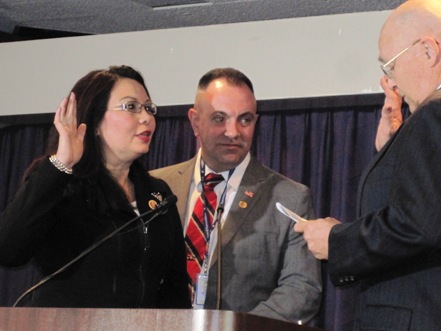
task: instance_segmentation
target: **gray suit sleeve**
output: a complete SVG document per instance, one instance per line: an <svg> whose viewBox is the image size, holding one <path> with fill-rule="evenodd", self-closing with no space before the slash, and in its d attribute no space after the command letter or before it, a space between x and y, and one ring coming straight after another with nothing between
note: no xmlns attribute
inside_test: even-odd
<svg viewBox="0 0 441 331"><path fill-rule="evenodd" d="M305 323L311 320L317 313L320 308L322 287L320 262L314 258L312 254L308 251L306 243L301 235L297 234L292 230L294 223L290 221L277 210L274 203L274 211L273 215L277 222L289 222L290 226L286 228L286 239L283 245L284 253L280 273L277 282L277 287L275 287L268 299L259 303L250 313L267 317ZM277 199L285 206L307 219L314 218L314 214L309 189L303 186L300 193L298 189L294 190L290 184L287 188L286 181L280 188L281 194ZM277 189L272 193L278 195Z"/></svg>

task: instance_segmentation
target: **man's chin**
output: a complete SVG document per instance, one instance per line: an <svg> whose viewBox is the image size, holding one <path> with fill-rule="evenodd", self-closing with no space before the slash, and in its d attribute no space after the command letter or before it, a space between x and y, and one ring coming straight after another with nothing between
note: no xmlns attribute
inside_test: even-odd
<svg viewBox="0 0 441 331"><path fill-rule="evenodd" d="M241 157L236 155L233 157L223 157L220 159L218 161L219 168L221 168L221 170L217 170L218 172L233 169L236 167L243 161L244 157Z"/></svg>
<svg viewBox="0 0 441 331"><path fill-rule="evenodd" d="M408 102L406 102L408 105L410 113L414 113L419 107L419 105L414 103Z"/></svg>
<svg viewBox="0 0 441 331"><path fill-rule="evenodd" d="M419 103L415 102L414 103L411 99L410 101L405 95L403 98L403 100L408 106L410 112L412 113L416 110L418 109L419 105Z"/></svg>

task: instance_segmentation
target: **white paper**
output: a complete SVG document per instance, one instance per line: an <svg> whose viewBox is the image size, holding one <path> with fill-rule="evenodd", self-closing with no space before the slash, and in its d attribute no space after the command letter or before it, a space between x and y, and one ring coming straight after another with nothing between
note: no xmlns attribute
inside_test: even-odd
<svg viewBox="0 0 441 331"><path fill-rule="evenodd" d="M299 216L299 215L285 207L281 204L278 201L276 204L277 209L283 214L291 219L297 223L298 221L307 222L307 220Z"/></svg>

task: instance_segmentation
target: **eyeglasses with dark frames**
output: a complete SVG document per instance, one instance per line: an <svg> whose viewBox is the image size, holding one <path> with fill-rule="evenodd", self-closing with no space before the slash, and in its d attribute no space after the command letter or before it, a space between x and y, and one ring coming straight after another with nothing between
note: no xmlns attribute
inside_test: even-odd
<svg viewBox="0 0 441 331"><path fill-rule="evenodd" d="M156 115L157 113L157 106L153 103L151 102L141 103L137 101L127 101L117 105L116 105L111 108L115 109L118 109L124 111L126 111L132 113L140 113L144 108L147 113L148 113L152 115Z"/></svg>
<svg viewBox="0 0 441 331"><path fill-rule="evenodd" d="M394 64L397 59L412 47L417 44L422 40L420 39L418 39L409 46L404 49L392 58L389 61L382 65L380 67L384 73L387 77L391 78L393 77L392 75L394 68Z"/></svg>

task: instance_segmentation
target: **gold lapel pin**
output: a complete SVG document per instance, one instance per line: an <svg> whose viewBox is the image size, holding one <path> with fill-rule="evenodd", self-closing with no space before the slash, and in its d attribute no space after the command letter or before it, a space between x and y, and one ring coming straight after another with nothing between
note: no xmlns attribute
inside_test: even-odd
<svg viewBox="0 0 441 331"><path fill-rule="evenodd" d="M150 200L148 203L148 204L150 208L151 209L155 209L157 207L158 203L154 200Z"/></svg>
<svg viewBox="0 0 441 331"><path fill-rule="evenodd" d="M239 207L245 209L243 208L247 208L247 202L243 201L240 201L239 203Z"/></svg>

